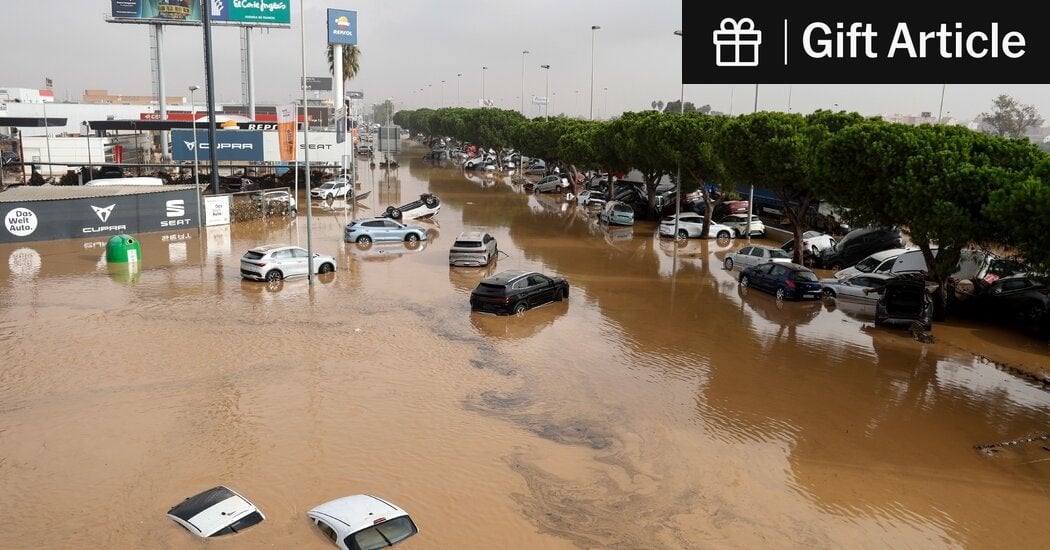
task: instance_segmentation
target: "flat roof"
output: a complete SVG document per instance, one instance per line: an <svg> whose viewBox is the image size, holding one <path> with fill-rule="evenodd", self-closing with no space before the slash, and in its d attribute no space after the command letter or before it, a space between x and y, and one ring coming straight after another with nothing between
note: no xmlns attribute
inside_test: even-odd
<svg viewBox="0 0 1050 550"><path fill-rule="evenodd" d="M127 186L116 185L96 186L59 186L46 184L38 186L24 185L10 186L4 191L0 193L0 203L61 200L135 195L175 191L194 190L195 185Z"/></svg>

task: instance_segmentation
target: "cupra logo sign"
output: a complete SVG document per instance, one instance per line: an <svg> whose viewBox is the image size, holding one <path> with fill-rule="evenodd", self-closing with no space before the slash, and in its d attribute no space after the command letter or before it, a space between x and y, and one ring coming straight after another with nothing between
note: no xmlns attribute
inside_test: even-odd
<svg viewBox="0 0 1050 550"><path fill-rule="evenodd" d="M115 207L115 204L112 204L106 207L98 207L91 204L91 207L102 223L106 223L108 220Z"/></svg>

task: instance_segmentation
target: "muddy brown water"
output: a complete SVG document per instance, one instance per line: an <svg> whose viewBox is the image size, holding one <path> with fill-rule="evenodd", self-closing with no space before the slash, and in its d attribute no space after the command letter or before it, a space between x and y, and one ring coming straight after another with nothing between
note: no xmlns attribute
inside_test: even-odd
<svg viewBox="0 0 1050 550"><path fill-rule="evenodd" d="M31 243L0 248L0 548L200 548L206 546L164 516L169 507L196 492L224 483L256 502L268 520L218 543L230 548L327 548L331 545L304 517L308 508L340 496L370 492L407 508L422 531L403 548L954 547L1036 547L1044 545L1043 517L1050 508L1050 442L1034 442L985 455L972 445L1050 432L1050 402L1045 388L996 367L996 362L1044 369L1050 362L1047 344L1008 330L955 322L935 326L936 344L921 344L905 333L873 327L865 311L849 304L782 303L765 294L742 291L720 260L742 242L689 241L678 245L654 238L654 224L610 230L559 197L530 195L505 180L424 165L419 148L408 148L395 175L363 168L364 188L374 191L357 212L361 216L433 191L444 204L422 246L378 245L364 250L341 241L342 226L355 213L338 203L313 210L314 248L339 259L339 270L309 286L304 278L271 285L240 280L238 261L245 248L264 242L306 243L306 218L275 218L181 233L141 235L144 261L139 271L106 267L102 239ZM510 268L535 269L569 278L571 299L510 318L470 314L468 292L487 274ZM489 269L449 269L446 251L459 231L492 231L505 255Z"/></svg>

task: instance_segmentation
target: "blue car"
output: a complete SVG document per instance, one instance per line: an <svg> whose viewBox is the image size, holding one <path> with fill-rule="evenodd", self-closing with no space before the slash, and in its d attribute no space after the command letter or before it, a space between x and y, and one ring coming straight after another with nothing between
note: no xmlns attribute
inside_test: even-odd
<svg viewBox="0 0 1050 550"><path fill-rule="evenodd" d="M427 240L427 233L422 227L403 224L391 219L382 217L354 219L344 229L344 241L365 245L381 241L402 241L411 244Z"/></svg>
<svg viewBox="0 0 1050 550"><path fill-rule="evenodd" d="M775 262L777 263L765 263L746 268L741 274L739 280L741 286L758 289L775 295L779 299L818 299L822 292L822 284L814 273L808 268L799 264Z"/></svg>

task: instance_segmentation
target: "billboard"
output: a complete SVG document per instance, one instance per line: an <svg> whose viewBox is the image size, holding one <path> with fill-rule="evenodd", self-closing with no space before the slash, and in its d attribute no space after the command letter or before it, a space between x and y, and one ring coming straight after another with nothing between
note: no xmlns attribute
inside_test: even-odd
<svg viewBox="0 0 1050 550"><path fill-rule="evenodd" d="M201 20L201 2L197 0L111 0L111 13L113 19L123 23L178 24L199 24ZM211 2L211 15L213 23L246 26L290 26L290 0L205 0Z"/></svg>
<svg viewBox="0 0 1050 550"><path fill-rule="evenodd" d="M263 131L253 131L228 130L230 131L216 131L217 147L216 145L217 161L264 161L264 154ZM177 161L191 161L195 160L194 151L198 146L197 154L199 159L208 159L210 154L210 147L207 130L197 130L197 140L193 140L193 130L173 130L171 135L173 159Z"/></svg>
<svg viewBox="0 0 1050 550"><path fill-rule="evenodd" d="M295 159L296 142L296 134L297 110L294 104L281 105L277 107L278 131L279 148L280 152L279 156L281 161L289 161Z"/></svg>
<svg viewBox="0 0 1050 550"><path fill-rule="evenodd" d="M0 243L109 236L123 233L130 234L174 230L198 226L198 217L195 204L197 198L193 189L174 191L165 191L130 195L95 197L78 199L27 201L4 204L0 213L4 222L4 230L0 232Z"/></svg>
<svg viewBox="0 0 1050 550"><path fill-rule="evenodd" d="M330 8L327 10L328 16L328 42L331 44L357 45L357 11L343 10Z"/></svg>
<svg viewBox="0 0 1050 550"><path fill-rule="evenodd" d="M306 90L311 91L331 91L333 86L333 77L305 77Z"/></svg>

